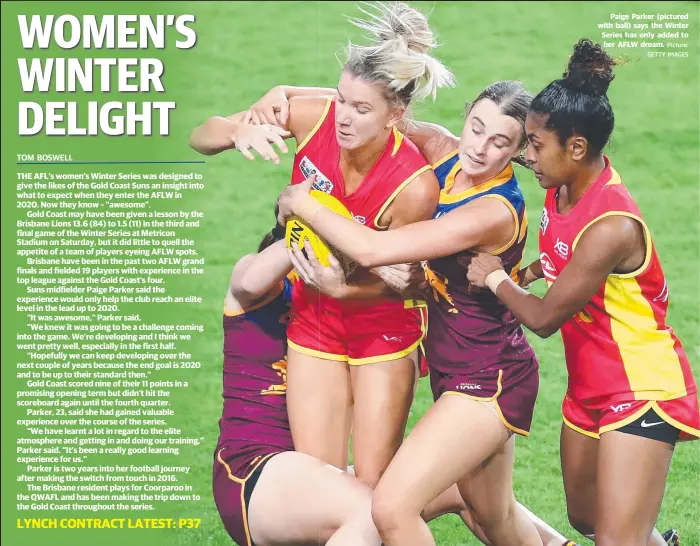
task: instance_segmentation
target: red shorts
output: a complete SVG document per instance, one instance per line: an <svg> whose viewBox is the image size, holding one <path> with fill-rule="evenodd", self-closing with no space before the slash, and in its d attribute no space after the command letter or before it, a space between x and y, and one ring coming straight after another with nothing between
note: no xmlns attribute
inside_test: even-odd
<svg viewBox="0 0 700 546"><path fill-rule="evenodd" d="M424 337L427 321L427 308L423 306L410 306L399 300L382 299L376 303L365 303L356 299L352 304L331 299L320 294L308 295L310 289L304 289L300 282L295 287L292 311L287 330L289 347L300 353L324 359L347 362L352 366L394 360L407 356L419 347ZM300 294L301 289L305 291L306 295Z"/></svg>
<svg viewBox="0 0 700 546"><path fill-rule="evenodd" d="M700 414L697 393L691 393L679 398L664 401L634 400L634 393L629 393L629 401L616 396L614 401L607 397L602 397L598 399L587 400L585 404L574 399L568 392L562 404L563 419L566 425L580 433L593 438L599 438L603 433L619 429L635 421L650 409L654 409L660 418L680 431L679 441L696 439L700 437Z"/></svg>

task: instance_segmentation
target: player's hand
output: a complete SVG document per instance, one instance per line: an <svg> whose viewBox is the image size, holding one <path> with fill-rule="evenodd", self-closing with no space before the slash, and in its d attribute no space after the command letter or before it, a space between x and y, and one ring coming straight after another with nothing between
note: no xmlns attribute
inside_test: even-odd
<svg viewBox="0 0 700 546"><path fill-rule="evenodd" d="M467 279L474 285L481 288L486 287L486 277L492 272L503 268L501 259L488 253L480 253L474 257L473 257L468 267L467 275Z"/></svg>
<svg viewBox="0 0 700 546"><path fill-rule="evenodd" d="M271 161L277 165L279 162L279 157L273 148L272 144L276 145L278 149L284 153L289 152L283 138L291 137L290 132L273 125L251 125L243 123L236 123L233 138L236 149L245 157L250 160L255 160L254 156L251 150L255 151L266 161Z"/></svg>
<svg viewBox="0 0 700 546"><path fill-rule="evenodd" d="M341 266L337 259L330 253L328 258L329 266L327 267L321 264L312 249L310 245L306 246L302 252L296 243L292 243L292 249L288 250L291 262L295 269L306 285L334 298L339 298L347 285L345 275Z"/></svg>
<svg viewBox="0 0 700 546"><path fill-rule="evenodd" d="M388 266L381 266L373 268L370 271L380 277L386 285L402 296L406 296L417 292L421 292L427 288L428 284L423 267L420 263L414 263L410 264L399 264Z"/></svg>
<svg viewBox="0 0 700 546"><path fill-rule="evenodd" d="M286 126L289 114L289 101L282 86L276 86L269 91L246 111L243 122L258 125L269 124L284 128Z"/></svg>
<svg viewBox="0 0 700 546"><path fill-rule="evenodd" d="M289 217L301 215L300 212L302 202L307 199L312 199L315 203L319 203L308 194L311 190L316 179L314 175L300 184L288 185L280 195L277 202L278 208L278 223L284 227Z"/></svg>

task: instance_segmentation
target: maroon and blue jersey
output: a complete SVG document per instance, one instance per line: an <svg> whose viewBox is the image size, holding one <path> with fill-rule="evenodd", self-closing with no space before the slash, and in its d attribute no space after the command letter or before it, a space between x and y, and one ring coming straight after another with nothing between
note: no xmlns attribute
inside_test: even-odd
<svg viewBox="0 0 700 546"><path fill-rule="evenodd" d="M428 362L431 368L443 374L466 374L479 372L491 368L503 368L512 363L521 363L532 360L534 353L517 318L487 289L479 289L471 285L466 278L467 268L475 252L466 250L450 256L430 261L425 270L434 294L429 300L429 330L425 345ZM524 199L510 164L495 178L459 193L449 193L461 166L457 149L433 167L441 186L440 200L434 218L439 217L478 199L498 199L512 212L515 223L514 235L507 244L491 253L500 257L505 270L515 281L522 262L527 233L527 219Z"/></svg>
<svg viewBox="0 0 700 546"><path fill-rule="evenodd" d="M219 423L220 433L218 447L235 440L238 444L249 442L251 446L264 445L279 451L294 450L287 416L286 399L286 324L288 320L291 297L291 282L286 278L280 285L279 290L268 299L249 309L233 313L224 311L223 324L224 341L223 348L224 357L223 368L223 412Z"/></svg>

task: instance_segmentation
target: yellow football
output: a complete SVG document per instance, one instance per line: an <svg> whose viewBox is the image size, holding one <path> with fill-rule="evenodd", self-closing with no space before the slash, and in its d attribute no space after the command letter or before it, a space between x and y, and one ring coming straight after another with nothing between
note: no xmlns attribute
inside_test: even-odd
<svg viewBox="0 0 700 546"><path fill-rule="evenodd" d="M329 255L333 255L338 261L347 277L351 275L356 268L356 263L318 235L313 230L305 221L297 217L292 217L287 220L285 239L287 248L292 248L292 243L296 243L300 249L311 247L321 264L329 267ZM327 193L316 190L311 190L310 194L326 207L339 214L352 219L352 215L340 201Z"/></svg>

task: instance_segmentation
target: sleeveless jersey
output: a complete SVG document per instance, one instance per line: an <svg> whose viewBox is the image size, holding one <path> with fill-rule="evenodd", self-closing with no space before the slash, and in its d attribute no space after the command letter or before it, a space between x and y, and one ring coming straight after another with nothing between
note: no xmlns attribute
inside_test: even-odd
<svg viewBox="0 0 700 546"><path fill-rule="evenodd" d="M299 145L295 155L292 176L292 184L300 183L313 174L318 176L314 187L333 196L343 203L352 214L355 220L374 229L386 229L380 223L381 217L403 188L422 173L430 169L429 165L413 143L397 130L393 130L385 148L360 185L352 194L346 195L340 163L341 148L337 141L335 123L335 98L329 98L323 114L312 131Z"/></svg>
<svg viewBox="0 0 700 546"><path fill-rule="evenodd" d="M611 273L582 311L567 321L561 328L569 377L569 394L577 400L584 401L603 396L628 400L631 392L636 400L666 400L678 398L697 391L688 360L680 342L666 321L669 293L667 283L649 231L636 204L616 171L610 166L609 159L605 156L605 169L567 215L557 213L557 188L548 189L541 221L539 241L542 270L550 286L568 263L582 234L598 220L611 216L623 216L635 219L642 225L646 243L645 261L636 271L622 274Z"/></svg>
<svg viewBox="0 0 700 546"><path fill-rule="evenodd" d="M433 290L433 297L429 299L429 329L425 345L429 365L442 373L467 374L491 367L501 368L513 363L531 359L534 355L517 318L488 290L481 290L471 286L466 277L467 268L474 254L468 250L429 262L426 273ZM495 178L457 194L448 194L461 167L457 149L433 166L441 187L440 201L434 216L437 218L461 206L479 199L498 199L510 209L516 222L512 239L507 244L493 252L501 258L505 269L515 281L522 261L526 241L527 221L524 199L510 165Z"/></svg>
<svg viewBox="0 0 700 546"><path fill-rule="evenodd" d="M252 444L268 445L280 451L294 450L287 416L286 399L286 323L288 318L292 284L286 278L281 284L278 294L250 309L233 314L225 312L223 319L224 345L223 384L223 412L219 424L220 429L219 448L229 440L248 440Z"/></svg>
<svg viewBox="0 0 700 546"><path fill-rule="evenodd" d="M401 191L418 176L431 168L414 143L397 130L393 130L384 150L356 190L351 195L346 195L340 163L341 146L337 143L335 124L335 98L329 98L321 117L307 137L298 145L294 160L291 183L296 185L314 174L318 177L314 187L335 197L351 212L355 220L375 230L382 230L388 228L380 223L381 217ZM335 300L317 292L309 295L302 280L295 282L294 301L299 297L308 298L313 296L313 301L327 306L350 311L356 307L366 308L375 306L392 307L399 311L404 308L404 303L398 299L378 298L355 300Z"/></svg>

